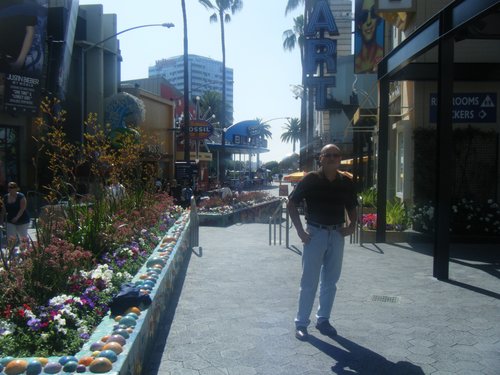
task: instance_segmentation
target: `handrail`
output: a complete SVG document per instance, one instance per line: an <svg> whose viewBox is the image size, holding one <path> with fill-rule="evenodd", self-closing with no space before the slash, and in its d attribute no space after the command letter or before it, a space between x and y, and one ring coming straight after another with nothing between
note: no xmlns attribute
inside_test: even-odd
<svg viewBox="0 0 500 375"><path fill-rule="evenodd" d="M286 214L285 219L285 242L287 249L289 246L289 225L290 219L288 210L286 206L288 199L286 198L280 198L280 203L273 213L269 218L269 245L271 246L273 244L272 237L273 232L274 234L274 245L276 245L276 228L279 224L279 245L283 244L282 243L282 232L283 212L287 213Z"/></svg>
<svg viewBox="0 0 500 375"><path fill-rule="evenodd" d="M363 206L363 200L361 196L358 196L358 204L359 202L357 209L357 222L356 227L354 233L350 235L350 244L354 244L359 243L360 247L362 244L362 228L363 222L362 224Z"/></svg>
<svg viewBox="0 0 500 375"><path fill-rule="evenodd" d="M363 232L362 228L363 224L363 200L362 196L359 196L358 199L359 203L358 208L358 219L356 229L354 236L355 238L353 243L359 243L360 246L362 246L363 242L362 234Z"/></svg>
<svg viewBox="0 0 500 375"><path fill-rule="evenodd" d="M273 213L269 218L269 245L276 245L276 228L279 224L279 230L278 237L279 245L283 244L282 243L282 223L283 219L282 215L284 211L286 213L285 220L285 242L287 249L289 246L289 239L290 221L288 209L286 208L287 198L281 198L281 204L277 207ZM358 207L358 218L355 232L350 236L350 243L352 244L359 243L360 247L362 244L362 219L363 207L362 198L360 195L359 200L360 203ZM283 203L285 203L285 207L283 207Z"/></svg>
<svg viewBox="0 0 500 375"><path fill-rule="evenodd" d="M190 219L191 223L190 228L190 246L191 248L200 246L199 245L199 218L196 204L196 200L194 196L191 196L190 203Z"/></svg>

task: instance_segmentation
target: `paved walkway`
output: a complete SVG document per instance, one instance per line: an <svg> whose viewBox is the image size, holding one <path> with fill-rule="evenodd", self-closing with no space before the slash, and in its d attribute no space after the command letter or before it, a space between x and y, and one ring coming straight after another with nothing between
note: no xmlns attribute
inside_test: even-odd
<svg viewBox="0 0 500 375"><path fill-rule="evenodd" d="M309 342L295 340L293 319L296 311L301 259L299 239L294 230L291 231L290 248L268 245L268 226L264 224L243 224L224 228L200 227L200 248L195 248L167 320L145 374L178 375L210 375L377 374L450 374L500 374L500 292L499 251L493 246L453 246L450 267L450 282L440 282L432 277L431 245L347 245L343 269L333 313L333 323L340 334L334 340L323 336L311 325Z"/></svg>

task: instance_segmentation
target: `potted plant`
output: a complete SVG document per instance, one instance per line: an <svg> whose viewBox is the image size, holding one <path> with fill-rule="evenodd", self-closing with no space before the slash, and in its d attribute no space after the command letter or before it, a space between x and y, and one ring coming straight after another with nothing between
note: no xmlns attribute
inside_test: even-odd
<svg viewBox="0 0 500 375"><path fill-rule="evenodd" d="M377 199L377 191L375 187L371 187L371 188L363 190L360 194L360 202L362 209L362 213L375 213L376 211Z"/></svg>
<svg viewBox="0 0 500 375"><path fill-rule="evenodd" d="M386 210L386 242L392 243L397 242L407 242L405 230L408 226L408 215L407 210L403 202L401 202L395 198L387 201ZM362 215L361 242L375 242L375 237L377 226L377 213L363 213Z"/></svg>

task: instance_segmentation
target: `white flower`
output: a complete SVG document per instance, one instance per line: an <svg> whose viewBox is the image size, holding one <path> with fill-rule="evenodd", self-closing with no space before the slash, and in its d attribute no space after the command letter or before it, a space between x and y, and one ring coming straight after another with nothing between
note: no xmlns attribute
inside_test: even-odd
<svg viewBox="0 0 500 375"><path fill-rule="evenodd" d="M107 285L112 279L113 273L113 271L107 266L109 265L99 265L92 271L91 271L90 275L92 279L101 279L106 282Z"/></svg>
<svg viewBox="0 0 500 375"><path fill-rule="evenodd" d="M53 306L62 305L69 299L75 298L73 296L69 295L61 294L61 295L53 297L53 298L49 300L49 305Z"/></svg>
<svg viewBox="0 0 500 375"><path fill-rule="evenodd" d="M58 326L65 326L66 324L66 319L63 318L61 314L57 314L59 315L54 316L54 322L56 322Z"/></svg>
<svg viewBox="0 0 500 375"><path fill-rule="evenodd" d="M32 318L36 318L36 315L30 310L29 309L25 309L24 311L25 317L32 319Z"/></svg>

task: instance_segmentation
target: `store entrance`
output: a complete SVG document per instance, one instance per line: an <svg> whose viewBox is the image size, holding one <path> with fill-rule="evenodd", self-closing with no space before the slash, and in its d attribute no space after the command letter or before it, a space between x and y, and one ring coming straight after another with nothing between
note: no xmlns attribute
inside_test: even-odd
<svg viewBox="0 0 500 375"><path fill-rule="evenodd" d="M6 187L8 182L13 181L19 184L19 128L0 126L0 192L6 192Z"/></svg>

